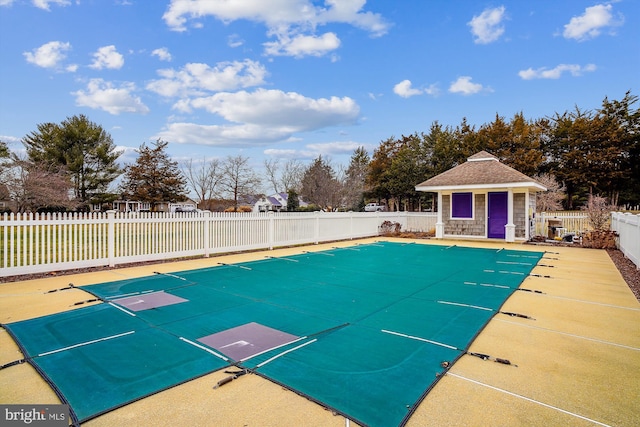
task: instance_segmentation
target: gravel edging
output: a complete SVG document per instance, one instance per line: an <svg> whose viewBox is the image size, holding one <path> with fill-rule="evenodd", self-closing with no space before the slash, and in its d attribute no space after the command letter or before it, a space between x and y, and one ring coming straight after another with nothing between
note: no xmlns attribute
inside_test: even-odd
<svg viewBox="0 0 640 427"><path fill-rule="evenodd" d="M624 256L624 255L619 249L608 249L607 252L625 281L639 302L640 302L640 271L632 261Z"/></svg>

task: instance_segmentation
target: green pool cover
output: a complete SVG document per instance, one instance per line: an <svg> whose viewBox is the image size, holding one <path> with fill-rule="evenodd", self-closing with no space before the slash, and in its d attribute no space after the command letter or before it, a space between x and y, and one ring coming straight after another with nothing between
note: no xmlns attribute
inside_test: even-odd
<svg viewBox="0 0 640 427"><path fill-rule="evenodd" d="M144 397L230 365L250 370L307 397L359 423L372 426L403 425L443 371L443 362L454 363L542 257L544 253L382 242L326 251L181 272L81 287L101 299L104 303L58 314L5 325L20 346L27 360L47 379L65 402L69 403L76 421L81 422ZM267 330L282 337L278 344L258 343L260 337L249 334ZM232 354L247 354L247 347L256 345L255 354L234 361ZM216 339L230 339L229 344L211 347Z"/></svg>

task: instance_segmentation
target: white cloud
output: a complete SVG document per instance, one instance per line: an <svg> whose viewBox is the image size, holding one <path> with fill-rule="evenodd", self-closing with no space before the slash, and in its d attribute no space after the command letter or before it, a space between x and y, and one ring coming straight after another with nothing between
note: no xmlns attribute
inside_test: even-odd
<svg viewBox="0 0 640 427"><path fill-rule="evenodd" d="M58 68L66 57L65 53L71 49L71 44L58 41L51 41L35 49L31 52L24 52L23 54L28 62L43 68Z"/></svg>
<svg viewBox="0 0 640 427"><path fill-rule="evenodd" d="M264 43L266 54L276 56L288 56L301 57L309 55L314 56L322 56L331 51L337 49L340 45L340 40L332 31L321 36L307 35L296 35L292 37L288 35L278 35L278 40L274 42L270 42Z"/></svg>
<svg viewBox="0 0 640 427"><path fill-rule="evenodd" d="M364 144L351 141L346 141L344 142L336 142L309 144L301 149L266 149L262 152L267 156L277 158L302 159L312 159L316 158L320 155L325 156L329 158L334 155L349 155L353 153L356 148L364 147Z"/></svg>
<svg viewBox="0 0 640 427"><path fill-rule="evenodd" d="M262 85L267 74L265 67L260 63L248 59L243 61L222 62L213 67L200 63L188 63L181 70L167 69L158 70L158 74L164 78L157 80L153 80L147 85L147 89L166 97L183 97L193 95L199 96L204 95L206 91L215 92Z"/></svg>
<svg viewBox="0 0 640 427"><path fill-rule="evenodd" d="M164 61L170 62L172 59L172 57L169 51L166 47L164 47L153 50L151 54L153 56L157 56L159 60Z"/></svg>
<svg viewBox="0 0 640 427"><path fill-rule="evenodd" d="M193 108L203 109L211 113L219 115L229 121L239 123L250 123L271 126L285 127L293 132L313 130L328 126L354 122L359 114L359 106L349 97L340 98L336 97L315 99L306 97L294 92L285 92L278 90L257 89L253 92L242 91L233 93L226 92L218 93L212 96L193 99L188 104Z"/></svg>
<svg viewBox="0 0 640 427"><path fill-rule="evenodd" d="M307 144L306 148L316 154L312 157L316 157L320 154L324 156L336 155L351 154L359 147L363 146L363 144L357 142L349 141L340 141L338 142L321 143L311 144Z"/></svg>
<svg viewBox="0 0 640 427"><path fill-rule="evenodd" d="M204 125L193 123L178 122L171 123L163 130L153 137L154 139L158 138L175 143L184 143L223 147L262 145L284 139L289 135L288 131L276 129L263 129L262 127L253 125Z"/></svg>
<svg viewBox="0 0 640 427"><path fill-rule="evenodd" d="M117 51L114 45L110 45L101 47L93 54L94 60L92 64L88 67L95 69L101 69L105 68L112 69L120 69L124 64L124 57L119 53Z"/></svg>
<svg viewBox="0 0 640 427"><path fill-rule="evenodd" d="M33 5L41 9L49 11L50 9L49 5L51 4L55 4L61 6L67 6L71 4L72 3L68 0L32 0Z"/></svg>
<svg viewBox="0 0 640 427"><path fill-rule="evenodd" d="M269 36L274 36L279 40L265 44L268 54L300 56L307 55L319 56L339 47L339 39L334 33L327 33L321 36L314 35L317 26L332 23L344 23L367 31L374 36L380 36L386 33L390 25L378 14L362 10L367 0L325 0L324 6L316 6L312 0L244 0L240 2L234 2L215 0L172 0L162 19L174 31L185 31L187 22L191 21L193 26L202 26L198 19L208 16L214 17L226 23L242 19L262 23L267 27Z"/></svg>
<svg viewBox="0 0 640 427"><path fill-rule="evenodd" d="M505 6L501 6L496 8L484 10L480 15L473 17L471 21L466 24L471 27L471 31L474 37L474 43L479 44L487 44L496 41L505 31L504 26L501 25L505 17Z"/></svg>
<svg viewBox="0 0 640 427"><path fill-rule="evenodd" d="M305 157L304 155L301 155L299 150L291 149L266 149L263 153L268 156L272 157L283 158L292 158L290 159Z"/></svg>
<svg viewBox="0 0 640 427"><path fill-rule="evenodd" d="M361 11L367 0L325 0L326 7L314 6L313 2L308 0L273 0L268 2L261 0L244 0L240 3L236 2L209 0L172 0L170 5L163 18L168 26L177 31L184 31L186 22L190 19L200 18L206 16L213 16L224 22L229 22L242 19L265 23L269 28L275 28L282 25L311 26L337 22L350 24L368 31L376 35L383 35L388 29L388 25L379 14Z"/></svg>
<svg viewBox="0 0 640 427"><path fill-rule="evenodd" d="M468 76L462 76L452 83L449 88L449 92L454 93L458 93L464 95L470 95L478 93L482 91L492 91L488 88L484 88L481 84L471 82L472 78Z"/></svg>
<svg viewBox="0 0 640 427"><path fill-rule="evenodd" d="M576 17L572 17L569 23L564 26L563 37L580 41L587 40L599 36L603 28L622 25L623 19L615 20L612 14L612 4L598 4L598 5L587 7L582 15Z"/></svg>
<svg viewBox="0 0 640 427"><path fill-rule="evenodd" d="M440 94L440 90L437 84L430 84L425 90L424 88L424 93L428 94L429 95L436 96Z"/></svg>
<svg viewBox="0 0 640 427"><path fill-rule="evenodd" d="M55 4L61 6L67 6L71 4L71 0L32 0L32 4L36 7L45 10L49 11L50 9L49 4ZM0 0L0 6L11 6L17 0Z"/></svg>
<svg viewBox="0 0 640 427"><path fill-rule="evenodd" d="M236 48L241 46L244 44L244 40L237 34L233 34L227 37L227 44L229 47Z"/></svg>
<svg viewBox="0 0 640 427"><path fill-rule="evenodd" d="M331 126L355 123L359 114L359 106L350 98L326 98L312 99L296 93L287 93L277 90L259 89L253 92L242 91L234 93L223 92L211 96L182 101L181 108L185 110L194 108L203 109L226 120L230 124L218 125L202 125L191 123L172 123L158 136L172 142L224 146L239 145L259 145L289 139L294 133L312 131Z"/></svg>
<svg viewBox="0 0 640 427"><path fill-rule="evenodd" d="M370 32L374 36L380 36L385 35L389 28L389 24L383 20L380 14L369 12L363 12L362 9L366 3L366 0L325 0L325 4L330 8L323 9L317 16L317 22L324 24L334 22L350 24L354 26Z"/></svg>
<svg viewBox="0 0 640 427"><path fill-rule="evenodd" d="M0 135L0 141L6 142L8 145L15 144L19 143L21 140L22 139L17 137L6 135Z"/></svg>
<svg viewBox="0 0 640 427"><path fill-rule="evenodd" d="M531 68L519 71L518 75L524 80L539 79L557 79L561 77L563 73L567 72L574 76L580 76L585 72L592 72L596 70L595 64L588 64L584 67L576 64L560 64L554 68L550 69L543 67L534 70Z"/></svg>
<svg viewBox="0 0 640 427"><path fill-rule="evenodd" d="M117 162L120 166L124 167L124 166L132 164L136 162L139 156L139 148L135 147L131 147L119 145L117 145L115 150L121 153L117 160Z"/></svg>
<svg viewBox="0 0 640 427"><path fill-rule="evenodd" d="M423 94L423 90L413 88L411 80L403 80L403 81L395 85L393 89L394 93L404 98L408 98L412 96Z"/></svg>
<svg viewBox="0 0 640 427"><path fill-rule="evenodd" d="M137 89L133 83L126 82L117 87L110 82L105 81L102 79L91 79L87 85L86 90L80 90L72 93L76 98L76 105L103 110L114 115L118 115L121 113L132 113L145 114L149 112L149 108L142 103L141 99L132 93Z"/></svg>

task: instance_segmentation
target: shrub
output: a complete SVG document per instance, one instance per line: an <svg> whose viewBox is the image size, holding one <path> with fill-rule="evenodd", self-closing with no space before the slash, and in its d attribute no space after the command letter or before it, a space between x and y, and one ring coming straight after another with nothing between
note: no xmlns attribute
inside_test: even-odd
<svg viewBox="0 0 640 427"><path fill-rule="evenodd" d="M590 195L586 205L581 208L586 211L588 220L592 230L588 232L583 236L582 245L584 247L603 249L614 249L616 246L616 241L617 233L609 230L610 224L611 212L615 210L615 206L608 203L605 197Z"/></svg>
<svg viewBox="0 0 640 427"><path fill-rule="evenodd" d="M586 211L588 220L593 230L600 231L608 230L610 225L611 212L615 210L615 206L608 203L605 197L590 195L588 201L582 208L582 210Z"/></svg>
<svg viewBox="0 0 640 427"><path fill-rule="evenodd" d="M321 207L317 205L314 204L310 204L306 206L301 206L296 209L297 212L312 212L321 211Z"/></svg>
<svg viewBox="0 0 640 427"><path fill-rule="evenodd" d="M249 206L238 206L237 208L231 207L228 208L223 211L225 212L240 212L245 213L252 212L253 209Z"/></svg>
<svg viewBox="0 0 640 427"><path fill-rule="evenodd" d="M381 236L382 235L388 235L397 234L400 232L401 228L401 224L397 222L385 221L384 221L379 228Z"/></svg>

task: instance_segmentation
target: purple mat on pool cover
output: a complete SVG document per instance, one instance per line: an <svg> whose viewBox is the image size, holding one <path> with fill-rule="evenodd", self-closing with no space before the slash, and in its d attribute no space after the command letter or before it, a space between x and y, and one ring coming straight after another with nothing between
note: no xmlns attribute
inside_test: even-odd
<svg viewBox="0 0 640 427"><path fill-rule="evenodd" d="M186 299L161 291L159 292L155 292L117 299L111 301L117 304L133 311L140 311L189 301Z"/></svg>
<svg viewBox="0 0 640 427"><path fill-rule="evenodd" d="M253 322L247 324L243 325L200 338L199 337L198 341L221 352L234 360L239 361L246 360L256 355L292 342L298 339L299 337Z"/></svg>

